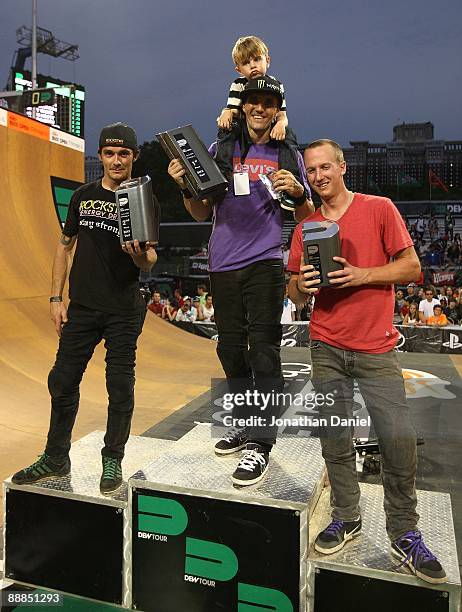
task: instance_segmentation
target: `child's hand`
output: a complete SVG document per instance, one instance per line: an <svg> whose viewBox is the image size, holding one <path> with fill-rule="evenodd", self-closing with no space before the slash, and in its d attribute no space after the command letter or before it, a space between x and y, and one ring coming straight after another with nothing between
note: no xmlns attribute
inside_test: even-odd
<svg viewBox="0 0 462 612"><path fill-rule="evenodd" d="M217 122L219 128L227 130L230 130L232 126L233 116L233 111L230 109L224 108L220 116L218 117Z"/></svg>
<svg viewBox="0 0 462 612"><path fill-rule="evenodd" d="M283 121L277 121L272 130L271 131L270 136L275 140L281 141L285 139L286 133L285 125Z"/></svg>

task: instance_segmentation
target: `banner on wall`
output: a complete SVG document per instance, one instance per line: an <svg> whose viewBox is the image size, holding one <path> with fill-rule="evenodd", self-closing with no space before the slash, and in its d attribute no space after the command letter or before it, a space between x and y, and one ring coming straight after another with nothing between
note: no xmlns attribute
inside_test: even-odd
<svg viewBox="0 0 462 612"><path fill-rule="evenodd" d="M435 272L435 270L432 274L432 284L437 286L446 285L454 285L455 281L455 273L451 271L447 272L439 271Z"/></svg>
<svg viewBox="0 0 462 612"><path fill-rule="evenodd" d="M444 353L449 354L462 354L462 327L439 328L429 327L412 327L396 326L400 335L396 348L400 352Z"/></svg>
<svg viewBox="0 0 462 612"><path fill-rule="evenodd" d="M445 328L401 326L396 326L399 333L399 337L396 347L396 351L403 352L439 353L454 354L462 354L462 326ZM309 347L309 322L296 322L291 325L283 325L283 333L281 346L294 347ZM176 325L188 331L218 341L218 333L214 323L207 323L198 322L194 323L176 323Z"/></svg>

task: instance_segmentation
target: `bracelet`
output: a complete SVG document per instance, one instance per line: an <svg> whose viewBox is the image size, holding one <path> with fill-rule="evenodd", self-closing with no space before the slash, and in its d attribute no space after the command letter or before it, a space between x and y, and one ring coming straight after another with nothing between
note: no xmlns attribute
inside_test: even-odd
<svg viewBox="0 0 462 612"><path fill-rule="evenodd" d="M185 189L181 189L181 192L184 198L185 197L187 199L191 199L193 196L189 189L187 188L183 188Z"/></svg>
<svg viewBox="0 0 462 612"><path fill-rule="evenodd" d="M49 299L50 303L53 302L62 302L63 300L62 296L51 296Z"/></svg>

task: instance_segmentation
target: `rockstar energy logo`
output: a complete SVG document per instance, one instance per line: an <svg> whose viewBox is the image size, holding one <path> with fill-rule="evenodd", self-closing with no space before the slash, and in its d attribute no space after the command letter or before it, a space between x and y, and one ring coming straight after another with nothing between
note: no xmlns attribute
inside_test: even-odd
<svg viewBox="0 0 462 612"><path fill-rule="evenodd" d="M451 385L450 381L444 380L428 372L403 368L402 373L404 380L406 393L406 397L410 399L416 399L426 397L434 397L440 399L456 399L455 395L445 387Z"/></svg>
<svg viewBox="0 0 462 612"><path fill-rule="evenodd" d="M81 213L85 214L85 211L100 211L104 213L112 213L116 212L117 208L115 203L98 200L81 200L79 207Z"/></svg>

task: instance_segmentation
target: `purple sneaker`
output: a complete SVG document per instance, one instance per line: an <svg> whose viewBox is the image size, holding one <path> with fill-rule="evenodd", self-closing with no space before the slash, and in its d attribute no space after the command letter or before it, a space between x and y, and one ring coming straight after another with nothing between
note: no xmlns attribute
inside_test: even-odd
<svg viewBox="0 0 462 612"><path fill-rule="evenodd" d="M401 561L400 566L406 565L411 571L415 575L425 581L434 584L438 584L447 582L447 577L445 572L437 558L428 548L423 541L422 534L418 531L410 531L397 538L391 545L391 552L393 556Z"/></svg>
<svg viewBox="0 0 462 612"><path fill-rule="evenodd" d="M357 520L348 522L339 520L334 520L328 525L329 526L317 535L315 542L315 549L316 551L326 555L335 553L343 548L347 542L360 535L361 531L361 518Z"/></svg>

